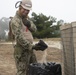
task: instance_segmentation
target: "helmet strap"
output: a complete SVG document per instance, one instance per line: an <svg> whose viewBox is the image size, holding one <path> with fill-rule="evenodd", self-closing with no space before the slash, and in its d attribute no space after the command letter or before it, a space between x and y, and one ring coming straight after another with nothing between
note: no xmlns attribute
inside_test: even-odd
<svg viewBox="0 0 76 75"><path fill-rule="evenodd" d="M18 1L17 3L16 1L15 8L18 8L22 2L23 1Z"/></svg>

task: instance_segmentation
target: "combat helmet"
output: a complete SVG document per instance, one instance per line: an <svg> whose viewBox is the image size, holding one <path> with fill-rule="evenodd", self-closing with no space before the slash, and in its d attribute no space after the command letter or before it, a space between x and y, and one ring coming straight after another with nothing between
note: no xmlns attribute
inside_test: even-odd
<svg viewBox="0 0 76 75"><path fill-rule="evenodd" d="M23 1L19 4L25 9L30 10L32 9L32 4L31 0L22 0Z"/></svg>
<svg viewBox="0 0 76 75"><path fill-rule="evenodd" d="M31 10L32 8L32 4L31 0L24 0L16 2L15 7L16 8L17 8L21 5L24 9Z"/></svg>

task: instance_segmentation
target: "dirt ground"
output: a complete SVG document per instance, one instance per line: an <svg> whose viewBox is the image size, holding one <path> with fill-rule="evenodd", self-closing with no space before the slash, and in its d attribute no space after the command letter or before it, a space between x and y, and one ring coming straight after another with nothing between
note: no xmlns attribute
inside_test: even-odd
<svg viewBox="0 0 76 75"><path fill-rule="evenodd" d="M0 75L15 75L16 72L16 68L14 59L13 54L14 50L12 45L8 44L0 44ZM52 47L48 47L48 49L44 51L35 51L35 52L38 62L42 63L45 62L45 63L48 62L54 62L62 64L62 50L57 48Z"/></svg>

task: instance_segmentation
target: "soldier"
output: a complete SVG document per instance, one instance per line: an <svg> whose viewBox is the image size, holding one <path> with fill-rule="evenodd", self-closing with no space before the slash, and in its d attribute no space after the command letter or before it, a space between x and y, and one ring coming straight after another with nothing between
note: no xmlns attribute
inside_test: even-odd
<svg viewBox="0 0 76 75"><path fill-rule="evenodd" d="M33 51L33 47L32 49L33 45L33 38L30 30L36 31L37 30L35 25L29 20L28 19L28 17L27 17L29 13L32 8L32 2L29 0L22 0L19 6L19 8L17 12L16 13L16 14L11 21L11 29L14 36L15 36L16 44L14 48L15 50L14 49L14 54L17 70L17 74L15 75L28 75L28 72L29 68L28 68L30 63L36 63L37 62L36 57ZM23 19L26 18L25 21L25 22L26 22L25 24L27 25L24 25L23 21L24 22ZM29 21L30 22L27 22L26 21Z"/></svg>
<svg viewBox="0 0 76 75"><path fill-rule="evenodd" d="M41 39L38 44L33 45L33 37L31 32L34 31L38 30L37 29L33 22L29 20L31 19L28 18L28 15L30 11L32 8L32 2L29 0L22 0L20 3L18 11L17 10L16 15L12 18L11 22L10 26L11 24L11 31L14 36L15 36L16 44L14 47L15 51L14 49L14 54L17 70L17 74L15 75L28 75L28 72L29 68L28 68L31 63L37 63L36 57L33 51L33 49L38 50L42 50L42 51L46 49L47 47L47 46Z"/></svg>

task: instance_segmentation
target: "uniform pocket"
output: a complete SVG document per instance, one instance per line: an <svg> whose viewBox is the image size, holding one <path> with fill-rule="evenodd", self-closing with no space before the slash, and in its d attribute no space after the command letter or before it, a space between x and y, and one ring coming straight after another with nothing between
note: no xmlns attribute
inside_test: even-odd
<svg viewBox="0 0 76 75"><path fill-rule="evenodd" d="M22 54L23 50L22 51L22 47L16 45L14 51L14 56L20 58Z"/></svg>

